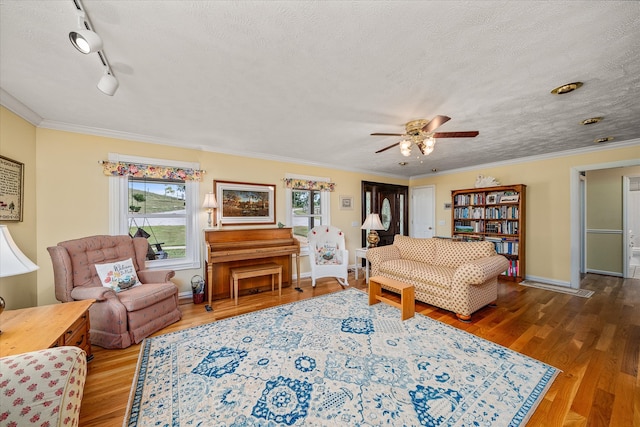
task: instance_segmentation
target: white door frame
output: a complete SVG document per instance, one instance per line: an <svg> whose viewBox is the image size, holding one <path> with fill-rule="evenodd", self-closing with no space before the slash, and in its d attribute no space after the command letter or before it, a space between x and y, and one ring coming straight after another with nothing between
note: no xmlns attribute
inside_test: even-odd
<svg viewBox="0 0 640 427"><path fill-rule="evenodd" d="M607 169L611 168L637 166L640 165L640 159L632 159L628 160L573 167L570 170L570 270L570 287L576 289L580 289L580 258L582 251L580 234L585 232L581 225L580 217L581 211L580 207L584 196L580 190L580 173L590 170Z"/></svg>
<svg viewBox="0 0 640 427"><path fill-rule="evenodd" d="M432 209L431 216L431 224L429 225L433 231L433 237L436 233L435 219L436 219L436 185L422 185L424 186L411 187L409 190L410 207L409 212L409 222L410 226L409 230L409 234L412 238L416 236L415 223L414 219L418 216L414 209L415 209L418 204L414 202L415 193L414 192L415 190L424 189L432 189L431 204Z"/></svg>
<svg viewBox="0 0 640 427"><path fill-rule="evenodd" d="M624 245L623 252L624 261L623 266L623 278L631 278L634 277L628 273L630 273L631 247L631 242L629 234L630 225L629 214L629 195L631 179L640 176L635 174L623 176L623 241ZM640 236L636 236L637 239Z"/></svg>

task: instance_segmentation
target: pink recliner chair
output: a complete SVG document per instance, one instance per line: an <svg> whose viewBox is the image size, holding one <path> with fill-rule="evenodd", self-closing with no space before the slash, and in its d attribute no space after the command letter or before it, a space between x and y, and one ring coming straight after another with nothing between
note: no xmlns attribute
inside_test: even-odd
<svg viewBox="0 0 640 427"><path fill-rule="evenodd" d="M48 248L53 264L56 299L64 303L76 300L93 299L97 301L90 307L90 340L92 344L105 348L125 348L134 343L138 343L151 334L181 319L182 314L178 307L178 288L170 280L175 274L173 270L149 270L144 267L148 248L148 241L143 238L132 238L126 235L118 236L99 235L62 242ZM103 286L94 265L126 260L130 257L141 285L116 293L113 289Z"/></svg>

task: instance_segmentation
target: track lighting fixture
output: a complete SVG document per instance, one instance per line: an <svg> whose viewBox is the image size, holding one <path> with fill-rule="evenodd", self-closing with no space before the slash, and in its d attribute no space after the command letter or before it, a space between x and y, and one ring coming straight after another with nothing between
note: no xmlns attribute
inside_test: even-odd
<svg viewBox="0 0 640 427"><path fill-rule="evenodd" d="M82 4L81 0L72 0L76 9L79 30L69 32L69 38L74 47L83 54L97 53L100 60L104 68L104 73L97 85L98 89L105 94L112 97L120 85L113 73L103 48L103 42L100 36L94 31L90 20Z"/></svg>
<svg viewBox="0 0 640 427"><path fill-rule="evenodd" d="M118 88L119 84L118 81L108 69L105 69L105 71L97 86L100 91L109 96L113 96Z"/></svg>
<svg viewBox="0 0 640 427"><path fill-rule="evenodd" d="M87 54L101 50L103 45L101 37L93 31L86 29L81 29L69 32L69 38L74 47L82 53ZM84 14L82 14L80 19L84 24Z"/></svg>

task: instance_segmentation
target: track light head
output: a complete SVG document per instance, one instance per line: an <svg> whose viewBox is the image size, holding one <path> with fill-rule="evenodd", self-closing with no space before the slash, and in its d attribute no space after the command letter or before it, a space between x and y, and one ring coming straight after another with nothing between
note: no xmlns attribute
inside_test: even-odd
<svg viewBox="0 0 640 427"><path fill-rule="evenodd" d="M97 86L100 91L109 96L113 96L118 88L119 86L119 82L109 71L105 71L105 73L100 80Z"/></svg>
<svg viewBox="0 0 640 427"><path fill-rule="evenodd" d="M74 47L83 54L87 54L98 51L102 49L103 43L101 38L98 34L93 31L80 29L76 31L71 31L69 34L69 38Z"/></svg>

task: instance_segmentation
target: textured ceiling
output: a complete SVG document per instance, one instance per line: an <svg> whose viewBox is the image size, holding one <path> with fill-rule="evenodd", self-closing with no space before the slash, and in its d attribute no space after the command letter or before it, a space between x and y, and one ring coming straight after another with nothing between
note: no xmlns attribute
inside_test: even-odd
<svg viewBox="0 0 640 427"><path fill-rule="evenodd" d="M519 158L597 146L593 139L610 136L615 140L605 144L637 143L640 136L640 1L535 2L443 1L149 1L83 1L96 32L104 39L104 50L121 85L113 98L95 89L103 69L96 54L82 55L70 45L67 32L78 27L73 0L0 0L0 103L17 112L24 106L34 113L29 118L40 126L94 133L220 152L294 161L399 176L416 176ZM401 133L407 121L441 114L453 118L437 131L480 131L478 138L440 139L429 157L403 157L397 147L375 155L375 151L400 140L394 137L369 136L373 132ZM549 94L554 87L575 81L585 82L580 90L561 96ZM593 116L605 117L599 124L584 126L579 122Z"/></svg>

